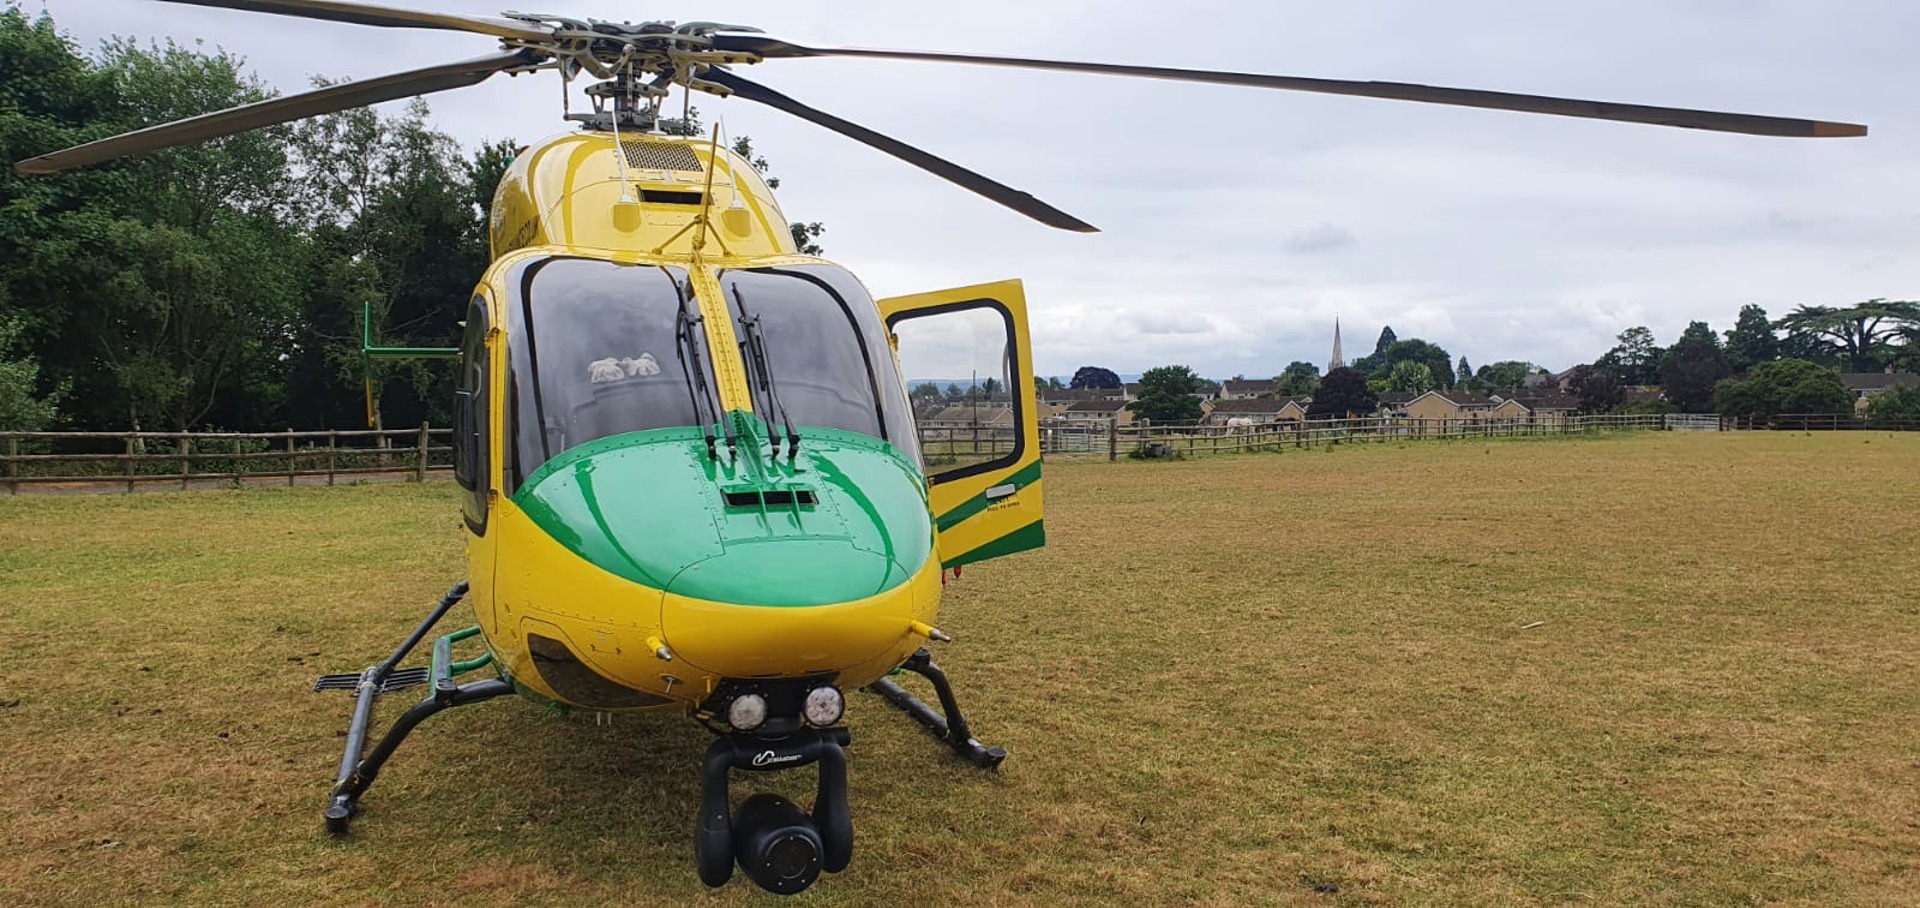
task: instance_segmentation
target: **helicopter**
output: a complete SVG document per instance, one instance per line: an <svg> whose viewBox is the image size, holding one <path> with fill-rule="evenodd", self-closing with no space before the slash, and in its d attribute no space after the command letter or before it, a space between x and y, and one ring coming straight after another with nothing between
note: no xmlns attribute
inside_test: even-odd
<svg viewBox="0 0 1920 908"><path fill-rule="evenodd" d="M928 644L952 641L935 623L947 572L1045 545L1041 444L1025 293L1015 280L875 300L848 269L798 250L772 191L753 164L712 136L678 134L663 106L674 90L742 99L810 122L892 156L1053 228L1089 233L1096 227L1035 197L748 79L738 69L780 59L869 58L1060 71L1347 95L1782 137L1865 136L1856 124L1427 86L960 53L807 46L719 22L619 22L511 12L492 19L337 0L163 0L361 25L463 31L499 41L493 54L330 86L157 125L17 162L19 173L48 174L370 104L472 86L500 74L557 73L565 84L587 76L591 110L562 115L579 127L523 149L500 180L489 222L491 260L467 303L460 342L453 449L468 572L386 658L361 672L323 676L314 689L353 692L353 716L323 818L329 831L343 835L387 761L420 723L441 711L513 694L546 706L597 713L680 712L715 733L703 760L693 851L698 878L718 888L739 870L767 891L792 895L849 866L855 844L847 781L847 691L869 690L923 726L962 760L991 771L1008 755L977 740ZM980 338L1014 419L1007 438L984 451L944 449L915 422L900 357L907 343L958 334ZM810 809L766 792L734 804L731 774L782 772L814 765L818 784ZM375 741L370 734L378 698L422 685L429 690ZM474 625L434 638L427 666L400 666L462 601L472 608ZM903 671L931 684L937 709L894 680ZM453 647L477 636L485 650L457 661Z"/></svg>

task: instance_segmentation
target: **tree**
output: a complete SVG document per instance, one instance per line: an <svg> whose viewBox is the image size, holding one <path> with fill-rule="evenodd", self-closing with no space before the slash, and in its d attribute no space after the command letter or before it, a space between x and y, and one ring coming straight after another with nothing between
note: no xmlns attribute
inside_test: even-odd
<svg viewBox="0 0 1920 908"><path fill-rule="evenodd" d="M1577 399L1581 411L1587 413L1603 413L1619 406L1624 399L1624 391L1618 378L1611 370L1597 365L1581 365L1574 368L1568 376L1569 390Z"/></svg>
<svg viewBox="0 0 1920 908"><path fill-rule="evenodd" d="M57 388L43 395L36 392L39 378L39 366L31 357L20 354L16 359L15 346L20 334L19 323L11 321L0 321L0 431L43 431L57 419L59 402L64 390Z"/></svg>
<svg viewBox="0 0 1920 908"><path fill-rule="evenodd" d="M1705 322L1693 321L1667 352L1660 365L1659 376L1665 398L1684 412L1707 412L1712 405L1714 389L1719 382L1731 375L1732 371L1720 347L1718 337Z"/></svg>
<svg viewBox="0 0 1920 908"><path fill-rule="evenodd" d="M910 390L910 398L917 404L940 402L944 401L943 394L937 385L931 382L923 382L913 386Z"/></svg>
<svg viewBox="0 0 1920 908"><path fill-rule="evenodd" d="M1595 362L1595 366L1610 369L1622 385L1649 385L1657 382L1659 361L1663 352L1649 329L1642 325L1624 330L1617 338L1617 345Z"/></svg>
<svg viewBox="0 0 1920 908"><path fill-rule="evenodd" d="M1750 417L1810 413L1824 414L1851 412L1854 397L1835 372L1810 361L1795 359L1784 359L1756 365L1745 380L1721 381L1714 391L1714 405L1720 413L1733 416Z"/></svg>
<svg viewBox="0 0 1920 908"><path fill-rule="evenodd" d="M967 395L967 390L963 388L956 383L949 383L945 390L945 396L948 401L960 401L966 399Z"/></svg>
<svg viewBox="0 0 1920 908"><path fill-rule="evenodd" d="M1095 366L1083 366L1076 371L1070 382L1070 389L1118 389L1124 386L1115 372L1104 368Z"/></svg>
<svg viewBox="0 0 1920 908"><path fill-rule="evenodd" d="M1303 361L1293 361L1275 380L1280 393L1291 396L1311 396L1320 384L1320 370L1316 365Z"/></svg>
<svg viewBox="0 0 1920 908"><path fill-rule="evenodd" d="M1520 389L1525 386L1527 377L1536 371L1536 367L1530 362L1514 361L1502 361L1482 366L1475 375L1475 382L1483 391Z"/></svg>
<svg viewBox="0 0 1920 908"><path fill-rule="evenodd" d="M1332 418L1345 418L1357 414L1372 414L1378 407L1377 398L1368 387L1366 377L1353 368L1332 369L1323 377L1308 409L1308 417L1317 419Z"/></svg>
<svg viewBox="0 0 1920 908"><path fill-rule="evenodd" d="M1383 378L1385 369L1392 365L1387 358L1387 351L1398 339L1391 326L1384 326L1377 340L1373 352L1354 360L1346 365L1366 375L1380 374Z"/></svg>
<svg viewBox="0 0 1920 908"><path fill-rule="evenodd" d="M1002 386L1000 380L990 376L980 381L979 385L983 398L990 399L1002 391Z"/></svg>
<svg viewBox="0 0 1920 908"><path fill-rule="evenodd" d="M1459 359L1457 366L1457 374L1455 384L1463 386L1475 380L1475 374L1466 357L1463 354Z"/></svg>
<svg viewBox="0 0 1920 908"><path fill-rule="evenodd" d="M1201 418L1202 410L1197 394L1205 387L1203 381L1188 366L1170 365L1149 369L1141 375L1139 398L1126 405L1128 409L1140 417L1159 423L1192 421Z"/></svg>
<svg viewBox="0 0 1920 908"><path fill-rule="evenodd" d="M1398 341L1397 335L1389 324L1388 326L1384 326L1377 340L1372 355L1376 357L1384 357L1389 348Z"/></svg>
<svg viewBox="0 0 1920 908"><path fill-rule="evenodd" d="M1733 329L1726 332L1725 357L1733 372L1743 374L1759 363L1771 361L1779 357L1779 340L1764 308L1754 303L1742 306Z"/></svg>
<svg viewBox="0 0 1920 908"><path fill-rule="evenodd" d="M1920 420L1920 385L1908 385L1887 390L1874 395L1868 404L1867 416L1876 419Z"/></svg>
<svg viewBox="0 0 1920 908"><path fill-rule="evenodd" d="M1384 358L1369 375L1373 378L1389 378L1393 368L1400 362L1411 361L1423 363L1427 367L1434 388L1444 388L1450 386L1454 371L1453 359L1445 349L1426 341L1418 339L1395 340L1385 351Z"/></svg>
<svg viewBox="0 0 1920 908"><path fill-rule="evenodd" d="M1903 328L1920 324L1920 303L1875 299L1844 308L1803 305L1779 320L1775 327L1788 332L1790 340L1799 338L1798 347L1833 356L1851 371L1876 371L1884 367L1893 355L1888 343L1901 336Z"/></svg>
<svg viewBox="0 0 1920 908"><path fill-rule="evenodd" d="M1403 360L1392 367L1387 378L1389 390L1397 392L1423 393L1434 389L1434 381L1431 371L1426 364L1410 360Z"/></svg>

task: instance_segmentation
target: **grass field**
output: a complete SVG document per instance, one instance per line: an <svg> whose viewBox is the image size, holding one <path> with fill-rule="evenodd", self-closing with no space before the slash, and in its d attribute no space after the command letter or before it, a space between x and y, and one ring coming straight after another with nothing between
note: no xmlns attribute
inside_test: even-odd
<svg viewBox="0 0 1920 908"><path fill-rule="evenodd" d="M1048 466L1049 548L966 570L940 616L960 642L939 651L984 739L1014 754L997 776L961 766L905 718L865 694L851 702L855 864L799 899L806 904L1920 904L1920 434L1670 434L1571 440L1383 445L1169 463L1061 463ZM350 709L348 697L306 692L317 673L358 670L385 653L461 571L452 484L0 499L0 833L0 903L38 905L744 904L773 902L743 880L709 894L690 864L703 732L679 718L559 719L513 699L452 712L423 727L369 793L351 839L329 840L319 819ZM811 793L807 771L777 783L788 794Z"/></svg>

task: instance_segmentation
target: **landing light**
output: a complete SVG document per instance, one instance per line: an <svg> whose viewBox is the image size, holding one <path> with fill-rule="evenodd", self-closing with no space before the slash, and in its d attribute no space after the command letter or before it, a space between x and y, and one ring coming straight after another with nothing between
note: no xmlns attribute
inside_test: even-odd
<svg viewBox="0 0 1920 908"><path fill-rule="evenodd" d="M761 695L748 693L734 698L729 705L727 715L729 724L735 729L741 731L750 731L759 727L764 723L767 715L766 701Z"/></svg>
<svg viewBox="0 0 1920 908"><path fill-rule="evenodd" d="M844 699L842 693L834 686L822 686L809 691L805 699L804 710L807 721L817 727L830 727L842 718L844 711Z"/></svg>

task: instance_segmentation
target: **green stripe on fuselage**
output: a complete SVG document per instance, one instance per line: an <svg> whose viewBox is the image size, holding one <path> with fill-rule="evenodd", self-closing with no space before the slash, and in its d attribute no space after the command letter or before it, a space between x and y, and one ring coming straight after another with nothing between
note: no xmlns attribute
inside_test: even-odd
<svg viewBox="0 0 1920 908"><path fill-rule="evenodd" d="M944 532L951 529L967 519L985 510L998 499L988 499L984 492L965 501L938 517L937 524L940 531ZM1041 462L1038 460L1008 477L1003 483L996 483L995 487L1011 483L1016 487L1016 491L1038 480L1041 474Z"/></svg>

